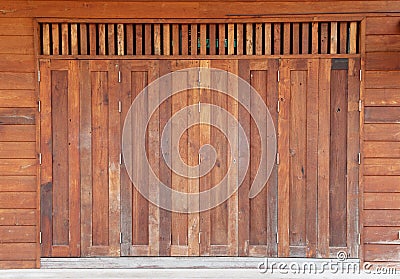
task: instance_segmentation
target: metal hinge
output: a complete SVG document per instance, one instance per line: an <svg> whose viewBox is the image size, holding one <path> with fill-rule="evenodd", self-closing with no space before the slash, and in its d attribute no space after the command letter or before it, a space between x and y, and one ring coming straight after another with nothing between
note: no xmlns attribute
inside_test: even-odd
<svg viewBox="0 0 400 279"><path fill-rule="evenodd" d="M198 84L200 87L201 81L201 77L200 68L198 71Z"/></svg>
<svg viewBox="0 0 400 279"><path fill-rule="evenodd" d="M41 102L39 99L38 104L38 112L41 112Z"/></svg>
<svg viewBox="0 0 400 279"><path fill-rule="evenodd" d="M276 233L276 243L279 244L279 235L280 234Z"/></svg>
<svg viewBox="0 0 400 279"><path fill-rule="evenodd" d="M362 234L358 233L358 245L361 245L361 235Z"/></svg>
<svg viewBox="0 0 400 279"><path fill-rule="evenodd" d="M201 241L201 232L199 232L198 237L198 242L200 245Z"/></svg>
<svg viewBox="0 0 400 279"><path fill-rule="evenodd" d="M122 103L120 100L118 103L118 110L120 114L122 111Z"/></svg>
<svg viewBox="0 0 400 279"><path fill-rule="evenodd" d="M39 243L42 244L42 233L40 230L39 235Z"/></svg>
<svg viewBox="0 0 400 279"><path fill-rule="evenodd" d="M42 81L41 80L41 73L39 69L38 71L38 82Z"/></svg>
<svg viewBox="0 0 400 279"><path fill-rule="evenodd" d="M43 154L39 153L39 164L42 165L42 155Z"/></svg>
<svg viewBox="0 0 400 279"><path fill-rule="evenodd" d="M280 163L280 156L279 151L276 155L276 164L279 165Z"/></svg>
<svg viewBox="0 0 400 279"><path fill-rule="evenodd" d="M119 243L122 244L122 241L123 237L122 232L120 232L120 236Z"/></svg>
<svg viewBox="0 0 400 279"><path fill-rule="evenodd" d="M360 71L359 76L361 82L362 80L362 70L360 68Z"/></svg>
<svg viewBox="0 0 400 279"><path fill-rule="evenodd" d="M119 156L119 164L122 165L122 153L120 153Z"/></svg>
<svg viewBox="0 0 400 279"><path fill-rule="evenodd" d="M362 110L362 101L360 98L358 106L358 111L361 112Z"/></svg>
<svg viewBox="0 0 400 279"><path fill-rule="evenodd" d="M360 166L361 162L361 153L358 153L358 163Z"/></svg>
<svg viewBox="0 0 400 279"><path fill-rule="evenodd" d="M280 82L280 72L278 69L277 74L277 81Z"/></svg>
<svg viewBox="0 0 400 279"><path fill-rule="evenodd" d="M122 79L121 78L121 71L118 71L118 81L120 84Z"/></svg>
<svg viewBox="0 0 400 279"><path fill-rule="evenodd" d="M277 106L277 111L279 114L280 110L280 102L278 99Z"/></svg>
<svg viewBox="0 0 400 279"><path fill-rule="evenodd" d="M198 105L198 111L200 114L201 110L201 103L199 100Z"/></svg>

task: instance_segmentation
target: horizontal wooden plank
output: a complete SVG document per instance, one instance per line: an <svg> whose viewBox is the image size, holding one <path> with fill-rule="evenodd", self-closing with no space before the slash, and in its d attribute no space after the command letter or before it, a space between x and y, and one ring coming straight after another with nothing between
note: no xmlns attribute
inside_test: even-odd
<svg viewBox="0 0 400 279"><path fill-rule="evenodd" d="M400 141L400 125L398 124L365 124L364 129L364 139L367 141Z"/></svg>
<svg viewBox="0 0 400 279"><path fill-rule="evenodd" d="M366 88L400 88L400 71L367 71L366 73L365 80L365 84ZM400 36L399 39L400 41Z"/></svg>
<svg viewBox="0 0 400 279"><path fill-rule="evenodd" d="M383 16L379 17L367 17L366 22L366 34L369 35L375 35L379 34L383 35L390 34L400 34L400 26L399 28L400 17L392 16Z"/></svg>
<svg viewBox="0 0 400 279"><path fill-rule="evenodd" d="M400 210L364 210L363 219L363 223L364 227L367 226L398 226L400 223Z"/></svg>
<svg viewBox="0 0 400 279"><path fill-rule="evenodd" d="M0 225L3 226L14 226L14 225L18 226L22 226L37 225L36 210L37 209L0 209Z"/></svg>
<svg viewBox="0 0 400 279"><path fill-rule="evenodd" d="M373 52L369 53L366 53L365 66L366 64L366 70L373 70L377 71L382 70L400 70L400 52Z"/></svg>
<svg viewBox="0 0 400 279"><path fill-rule="evenodd" d="M364 176L364 192L400 192L400 176Z"/></svg>
<svg viewBox="0 0 400 279"><path fill-rule="evenodd" d="M27 54L31 55L34 54L34 43L33 36L26 36L15 35L11 36L0 36L0 53L3 54Z"/></svg>
<svg viewBox="0 0 400 279"><path fill-rule="evenodd" d="M0 21L0 36L9 35L24 35L33 36L34 32L33 25L33 19L31 18L1 18Z"/></svg>
<svg viewBox="0 0 400 279"><path fill-rule="evenodd" d="M14 71L15 72L34 72L35 70L35 59L33 53L29 55L17 54L0 54L0 72Z"/></svg>
<svg viewBox="0 0 400 279"><path fill-rule="evenodd" d="M36 241L36 226L0 226L0 243L35 243Z"/></svg>
<svg viewBox="0 0 400 279"><path fill-rule="evenodd" d="M364 230L364 243L383 244L395 244L400 245L400 241L399 237L400 227L365 227Z"/></svg>
<svg viewBox="0 0 400 279"><path fill-rule="evenodd" d="M400 142L384 142L366 141L368 142L364 142L364 148L362 153L365 158L399 158L400 160Z"/></svg>
<svg viewBox="0 0 400 279"><path fill-rule="evenodd" d="M37 181L35 176L1 176L0 181L0 192L35 192L37 189Z"/></svg>
<svg viewBox="0 0 400 279"><path fill-rule="evenodd" d="M12 208L21 209L33 209L37 207L37 203L36 198L37 196L35 192L0 192L0 208L7 209L7 208L12 209Z"/></svg>
<svg viewBox="0 0 400 279"><path fill-rule="evenodd" d="M35 141L36 139L36 126L34 125L0 125L0 141L11 141L15 142L22 141Z"/></svg>
<svg viewBox="0 0 400 279"><path fill-rule="evenodd" d="M16 260L20 261L29 260L35 260L37 256L37 245L39 244L33 243L15 243L9 244L11 243L3 244L5 243L1 244L0 245L0 259L3 261L9 261Z"/></svg>
<svg viewBox="0 0 400 279"><path fill-rule="evenodd" d="M364 247L364 260L367 261L400 261L400 245L386 245L370 244L366 244Z"/></svg>
<svg viewBox="0 0 400 279"><path fill-rule="evenodd" d="M400 193L365 193L364 196L364 208L367 209L400 209Z"/></svg>
<svg viewBox="0 0 400 279"><path fill-rule="evenodd" d="M21 107L37 107L37 101L36 94L34 90L0 90L0 107L8 107L12 108Z"/></svg>
<svg viewBox="0 0 400 279"><path fill-rule="evenodd" d="M400 123L400 107L366 107L365 110L365 123Z"/></svg>
<svg viewBox="0 0 400 279"><path fill-rule="evenodd" d="M17 261L0 261L0 269L29 269L40 268L37 266L37 262L35 260L25 261L19 261L15 260Z"/></svg>
<svg viewBox="0 0 400 279"><path fill-rule="evenodd" d="M0 108L0 125L2 125L7 124L5 125L14 124L19 124L34 125L35 123L36 109L32 108Z"/></svg>
<svg viewBox="0 0 400 279"><path fill-rule="evenodd" d="M3 159L1 160L0 161L0 177L1 175L10 176L16 175L29 176L33 176L37 174L38 160L36 159Z"/></svg>
<svg viewBox="0 0 400 279"><path fill-rule="evenodd" d="M34 73L25 73L5 72L0 72L0 89L35 89L35 82L37 82L34 77Z"/></svg>
<svg viewBox="0 0 400 279"><path fill-rule="evenodd" d="M367 53L370 52L395 52L400 51L400 35L369 35L368 37L367 35L365 47Z"/></svg>
<svg viewBox="0 0 400 279"><path fill-rule="evenodd" d="M37 158L36 147L36 143L34 142L0 142L0 159L32 159Z"/></svg>
<svg viewBox="0 0 400 279"><path fill-rule="evenodd" d="M364 94L365 106L400 106L400 90L398 89L367 89Z"/></svg>
<svg viewBox="0 0 400 279"><path fill-rule="evenodd" d="M364 175L400 175L400 160L397 158L393 159L393 158L389 159L385 158L365 158L364 161Z"/></svg>

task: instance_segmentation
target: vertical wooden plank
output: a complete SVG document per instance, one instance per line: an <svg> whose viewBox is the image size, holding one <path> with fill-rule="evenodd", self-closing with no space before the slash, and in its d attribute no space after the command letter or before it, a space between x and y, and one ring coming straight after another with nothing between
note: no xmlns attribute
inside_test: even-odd
<svg viewBox="0 0 400 279"><path fill-rule="evenodd" d="M106 55L106 31L105 24L98 24L98 45L99 55Z"/></svg>
<svg viewBox="0 0 400 279"><path fill-rule="evenodd" d="M321 50L320 49L321 54L326 54L329 52L328 47L328 23L321 23L321 36L320 40Z"/></svg>
<svg viewBox="0 0 400 279"><path fill-rule="evenodd" d="M90 53L87 53L91 55L96 55L97 53L97 39L96 28L96 24L89 24L89 36Z"/></svg>
<svg viewBox="0 0 400 279"><path fill-rule="evenodd" d="M218 24L219 31L218 48L218 54L221 55L225 55L225 38L226 40L225 33L225 24Z"/></svg>
<svg viewBox="0 0 400 279"><path fill-rule="evenodd" d="M339 42L340 52L338 53L342 54L346 54L348 50L348 40L347 42L348 34L348 23L346 22L340 22L340 40Z"/></svg>
<svg viewBox="0 0 400 279"><path fill-rule="evenodd" d="M262 24L256 24L255 29L256 27L255 35L256 33L255 41L256 39L255 45L256 51L256 55L262 55L263 38L262 33Z"/></svg>
<svg viewBox="0 0 400 279"><path fill-rule="evenodd" d="M177 24L172 24L172 54L175 55L179 55L179 25Z"/></svg>
<svg viewBox="0 0 400 279"><path fill-rule="evenodd" d="M189 35L188 24L183 24L181 25L182 31L182 55L188 55L189 53Z"/></svg>
<svg viewBox="0 0 400 279"><path fill-rule="evenodd" d="M196 24L191 24L191 43L190 42L191 46L190 54L193 55L197 55L198 53L198 25Z"/></svg>
<svg viewBox="0 0 400 279"><path fill-rule="evenodd" d="M338 23L336 22L331 22L331 29L330 34L331 32L330 45L330 54L337 54L337 46L338 44L337 39L338 39L337 35L338 31Z"/></svg>
<svg viewBox="0 0 400 279"><path fill-rule="evenodd" d="M108 42L106 47L108 50L108 55L114 55L116 54L115 37L115 28L114 30L115 25L113 24L107 24L107 34Z"/></svg>
<svg viewBox="0 0 400 279"><path fill-rule="evenodd" d="M80 25L79 23L80 35L80 54L83 55L88 55L88 25L85 23L81 23Z"/></svg>
<svg viewBox="0 0 400 279"><path fill-rule="evenodd" d="M68 183L69 187L68 191L69 213L69 227L67 232L69 232L69 256L80 257L80 200L80 169L79 162L80 164L79 147L80 149L79 136L80 131L79 129L80 121L79 112L80 114L79 100L80 96L79 61L69 61L68 84L68 107L67 109L68 121L67 125L68 129Z"/></svg>
<svg viewBox="0 0 400 279"><path fill-rule="evenodd" d="M319 112L318 115L319 119L318 138L318 218L318 253L317 257L325 258L329 258L329 172L330 150L330 84L331 60L327 59L320 60L319 79L319 101L318 108Z"/></svg>
<svg viewBox="0 0 400 279"><path fill-rule="evenodd" d="M134 28L133 24L127 24L126 27L126 49L127 55L133 55L134 53ZM156 37L156 32L155 35ZM158 35L159 37L159 32Z"/></svg>
<svg viewBox="0 0 400 279"><path fill-rule="evenodd" d="M52 25L52 41L53 55L59 55L59 24L55 23L53 24Z"/></svg>
<svg viewBox="0 0 400 279"><path fill-rule="evenodd" d="M300 34L300 24L298 23L293 23L293 34L292 38L293 44L293 54L299 54L300 52L300 45L301 41Z"/></svg>
<svg viewBox="0 0 400 279"><path fill-rule="evenodd" d="M319 52L318 46L319 44L319 23L317 22L313 22L312 25L312 35L311 33L312 41L311 39L312 43L311 50L312 48L312 54L318 54Z"/></svg>
<svg viewBox="0 0 400 279"><path fill-rule="evenodd" d="M253 55L253 25L251 23L247 23L246 26L246 55Z"/></svg>
<svg viewBox="0 0 400 279"><path fill-rule="evenodd" d="M51 45L50 38L50 25L46 23L43 23L42 28L43 35L42 39L42 43L43 55L50 55L50 43Z"/></svg>
<svg viewBox="0 0 400 279"><path fill-rule="evenodd" d="M69 51L68 32L68 25L67 23L63 23L61 24L62 40L61 44L62 50L62 55L69 55Z"/></svg>
<svg viewBox="0 0 400 279"><path fill-rule="evenodd" d="M265 31L264 29L265 45L265 55L271 55L272 51L272 29L271 31L272 24L270 23L265 23L264 25Z"/></svg>
<svg viewBox="0 0 400 279"><path fill-rule="evenodd" d="M349 46L349 53L351 54L355 54L358 52L357 49L357 31L358 23L356 22L352 22L350 23L349 36L349 41L350 39Z"/></svg>
<svg viewBox="0 0 400 279"><path fill-rule="evenodd" d="M122 24L117 24L117 44L118 48L117 51L117 55L124 55L125 53L125 42L124 29L124 25Z"/></svg>
<svg viewBox="0 0 400 279"><path fill-rule="evenodd" d="M71 44L71 54L74 55L78 55L78 47L79 49L78 40L78 28L77 24L71 24L71 38L70 36Z"/></svg>
<svg viewBox="0 0 400 279"><path fill-rule="evenodd" d="M310 24L308 23L303 23L302 26L302 33L301 44L302 50L301 54L309 54L310 52L309 37L310 36L309 32L309 28Z"/></svg>
<svg viewBox="0 0 400 279"><path fill-rule="evenodd" d="M209 43L210 55L215 55L217 52L217 47L216 28L216 24L209 24Z"/></svg>
<svg viewBox="0 0 400 279"><path fill-rule="evenodd" d="M151 55L152 53L152 35L151 24L145 24L145 37L144 35L145 41L145 54L147 55Z"/></svg>
<svg viewBox="0 0 400 279"><path fill-rule="evenodd" d="M274 48L273 46L274 51L273 55L280 55L282 50L281 47L281 23L275 23L273 24L274 32L274 43L273 41Z"/></svg>
<svg viewBox="0 0 400 279"><path fill-rule="evenodd" d="M200 24L200 54L202 55L206 55L207 53L207 25L205 24Z"/></svg>
<svg viewBox="0 0 400 279"><path fill-rule="evenodd" d="M241 23L239 23L235 26L237 26L237 32L236 36L237 44L237 55L243 55L244 53L243 35L243 24Z"/></svg>
<svg viewBox="0 0 400 279"><path fill-rule="evenodd" d="M135 35L136 43L135 42L136 49L136 55L142 55L144 54L143 47L143 25L141 24L135 24Z"/></svg>
<svg viewBox="0 0 400 279"><path fill-rule="evenodd" d="M163 55L170 55L171 53L171 49L170 32L170 25L168 24L163 24Z"/></svg>
<svg viewBox="0 0 400 279"><path fill-rule="evenodd" d="M40 141L42 156L42 161L40 181L40 205L41 215L40 230L42 234L41 256L45 257L49 257L51 256L53 216L52 211L53 207L52 203L53 195L53 180L52 176L53 172L52 153L53 148L52 145L52 106L51 102L52 90L50 64L48 60L40 61L40 66L42 77L42 81L40 84L40 99L42 103L42 111L40 119L41 133L41 143Z"/></svg>
<svg viewBox="0 0 400 279"><path fill-rule="evenodd" d="M286 54L290 54L291 35L290 32L290 23L284 23L283 26L284 41L283 42L283 53Z"/></svg>
<svg viewBox="0 0 400 279"><path fill-rule="evenodd" d="M228 55L233 55L235 52L235 33L234 24L228 24Z"/></svg>

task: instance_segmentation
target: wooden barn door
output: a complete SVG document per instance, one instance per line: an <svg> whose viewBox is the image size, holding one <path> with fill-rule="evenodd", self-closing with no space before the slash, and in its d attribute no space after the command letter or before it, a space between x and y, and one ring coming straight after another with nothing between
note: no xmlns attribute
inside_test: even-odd
<svg viewBox="0 0 400 279"><path fill-rule="evenodd" d="M357 220L358 193L359 114L358 110L359 90L359 74L360 64L358 59L294 59L281 61L280 106L278 140L280 162L278 174L279 180L279 256L288 257L336 257L337 252L344 251L350 257L357 257L358 218Z"/></svg>

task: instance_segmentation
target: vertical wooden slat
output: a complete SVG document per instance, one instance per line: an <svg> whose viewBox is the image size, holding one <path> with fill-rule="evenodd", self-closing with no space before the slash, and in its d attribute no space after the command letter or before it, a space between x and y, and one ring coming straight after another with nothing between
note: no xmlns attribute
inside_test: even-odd
<svg viewBox="0 0 400 279"><path fill-rule="evenodd" d="M97 41L96 36L97 38L96 29L96 24L89 24L89 35L90 53L87 53L91 55L96 55L97 51Z"/></svg>
<svg viewBox="0 0 400 279"><path fill-rule="evenodd" d="M284 23L283 26L284 41L283 42L283 54L290 54L290 46L291 42L290 33L290 23Z"/></svg>
<svg viewBox="0 0 400 279"><path fill-rule="evenodd" d="M216 35L216 24L209 24L209 43L210 55L215 55L217 51L216 46L217 45L216 40L217 40Z"/></svg>
<svg viewBox="0 0 400 279"><path fill-rule="evenodd" d="M319 24L318 22L314 22L313 24L312 22L312 35L311 33L312 39L312 44L311 48L312 50L312 54L318 54L319 36Z"/></svg>
<svg viewBox="0 0 400 279"><path fill-rule="evenodd" d="M225 55L225 38L226 40L225 33L225 24L220 24L218 25L219 31L218 48L218 54L221 55Z"/></svg>
<svg viewBox="0 0 400 279"><path fill-rule="evenodd" d="M106 55L106 31L105 24L99 24L98 27L98 36L99 40L98 43L99 55Z"/></svg>
<svg viewBox="0 0 400 279"><path fill-rule="evenodd" d="M281 53L281 23L275 23L273 24L274 32L274 51L273 55L280 55Z"/></svg>
<svg viewBox="0 0 400 279"><path fill-rule="evenodd" d="M79 24L80 32L80 54L83 55L88 55L88 25L84 23L80 23L82 24Z"/></svg>
<svg viewBox="0 0 400 279"><path fill-rule="evenodd" d="M172 24L172 54L175 55L179 55L179 25L177 24Z"/></svg>
<svg viewBox="0 0 400 279"><path fill-rule="evenodd" d="M117 24L117 43L118 47L117 54L120 55L124 55L125 53L125 44L124 37L125 39L124 32L124 25L122 24Z"/></svg>
<svg viewBox="0 0 400 279"><path fill-rule="evenodd" d="M42 40L43 55L50 55L50 29L50 25L46 23L43 23L42 28L43 35Z"/></svg>
<svg viewBox="0 0 400 279"><path fill-rule="evenodd" d="M228 24L228 55L233 55L235 51L235 33L234 24Z"/></svg>
<svg viewBox="0 0 400 279"><path fill-rule="evenodd" d="M330 146L330 81L331 63L329 59L320 60L319 81L319 102L318 107L319 111L318 115L319 119L318 140L318 221L318 257L325 258L329 258L329 178Z"/></svg>
<svg viewBox="0 0 400 279"><path fill-rule="evenodd" d="M183 24L181 26L182 30L182 34L181 38L182 40L182 55L188 55L189 53L189 33L188 26L187 24Z"/></svg>
<svg viewBox="0 0 400 279"><path fill-rule="evenodd" d="M143 25L141 24L135 24L135 33L136 45L135 43L136 49L136 55L142 55L144 54L143 47Z"/></svg>
<svg viewBox="0 0 400 279"><path fill-rule="evenodd" d="M161 25L159 24L154 24L154 54L157 55L161 55Z"/></svg>
<svg viewBox="0 0 400 279"><path fill-rule="evenodd" d="M59 55L59 25L57 23L53 23L55 24L52 24L52 41L53 55ZM82 34L82 31L81 32Z"/></svg>
<svg viewBox="0 0 400 279"><path fill-rule="evenodd" d="M255 44L256 50L256 55L262 55L263 36L262 33L262 24L258 23L257 25L256 23L256 35L255 40L256 40Z"/></svg>
<svg viewBox="0 0 400 279"><path fill-rule="evenodd" d="M127 55L133 55L134 53L134 28L133 24L127 24L126 27L126 45L127 51L126 49Z"/></svg>
<svg viewBox="0 0 400 279"><path fill-rule="evenodd" d="M309 54L310 49L309 40L309 35L310 37L309 30L309 23L303 23L302 26L302 34L301 43L302 49L301 54Z"/></svg>
<svg viewBox="0 0 400 279"><path fill-rule="evenodd" d="M168 24L163 24L163 55L170 55L171 53L171 49L170 32L170 25Z"/></svg>
<svg viewBox="0 0 400 279"><path fill-rule="evenodd" d="M205 24L200 24L200 54L202 55L206 55L207 53L207 25Z"/></svg>
<svg viewBox="0 0 400 279"><path fill-rule="evenodd" d="M298 23L293 23L293 34L292 38L293 44L292 42L293 48L293 54L299 54L300 52L300 42L301 44L300 35L300 24Z"/></svg>
<svg viewBox="0 0 400 279"><path fill-rule="evenodd" d="M338 30L338 26L337 22L331 22L331 29L330 34L331 32L330 45L330 54L337 54L337 41L338 37L337 36Z"/></svg>
<svg viewBox="0 0 400 279"><path fill-rule="evenodd" d="M62 35L62 45L61 43L62 49L62 55L69 55L69 51L68 32L68 24L64 23L62 25L61 23Z"/></svg>
<svg viewBox="0 0 400 279"><path fill-rule="evenodd" d="M151 24L145 24L145 33L144 37L145 41L145 55L151 55L152 53L152 36L151 31L152 33Z"/></svg>
<svg viewBox="0 0 400 279"><path fill-rule="evenodd" d="M253 24L249 23L247 23L246 26L246 55L253 55Z"/></svg>
<svg viewBox="0 0 400 279"><path fill-rule="evenodd" d="M237 44L237 55L243 55L244 53L243 35L243 25L242 23L238 23L237 26L237 32L236 36Z"/></svg>
<svg viewBox="0 0 400 279"><path fill-rule="evenodd" d="M114 30L115 25L113 24L107 24L107 35L106 35L108 39L106 48L108 49L108 55L114 55L116 54L115 37L115 28Z"/></svg>
<svg viewBox="0 0 400 279"><path fill-rule="evenodd" d="M271 27L272 27L271 23L265 23L264 25L265 31L264 29L265 35L264 34L265 40L265 55L271 55L272 51L272 32Z"/></svg>
<svg viewBox="0 0 400 279"><path fill-rule="evenodd" d="M329 43L328 32L328 23L321 23L321 37L320 35L321 54L326 54L329 52L328 47Z"/></svg>
<svg viewBox="0 0 400 279"><path fill-rule="evenodd" d="M340 49L340 54L346 54L347 52L348 40L347 42L348 35L348 31L347 22L340 22L340 43L339 41Z"/></svg>
<svg viewBox="0 0 400 279"><path fill-rule="evenodd" d="M198 51L198 28L197 24L191 24L191 49L190 54L193 55L197 55Z"/></svg>
<svg viewBox="0 0 400 279"><path fill-rule="evenodd" d="M74 55L78 55L78 47L79 49L78 40L78 28L77 24L71 24L71 38L70 36L71 42L71 54Z"/></svg>
<svg viewBox="0 0 400 279"><path fill-rule="evenodd" d="M349 52L350 54L354 54L357 53L357 29L358 23L356 22L351 22L350 24L350 28L349 33L350 31L349 38L350 42L349 43Z"/></svg>

